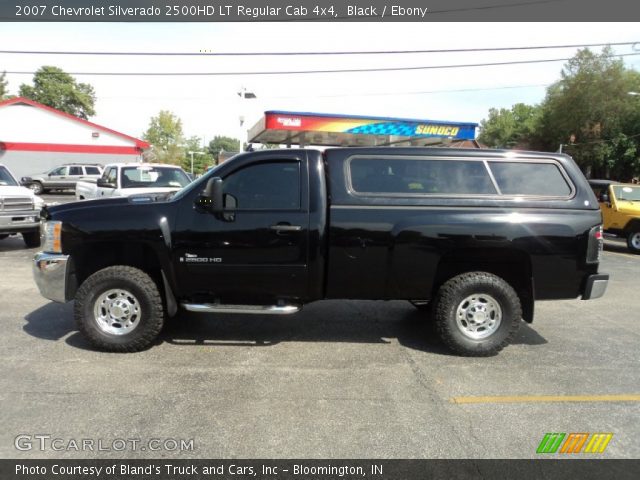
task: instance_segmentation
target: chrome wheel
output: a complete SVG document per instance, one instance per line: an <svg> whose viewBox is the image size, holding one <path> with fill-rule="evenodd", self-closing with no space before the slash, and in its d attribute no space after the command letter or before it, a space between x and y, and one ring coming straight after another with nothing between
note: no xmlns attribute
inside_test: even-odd
<svg viewBox="0 0 640 480"><path fill-rule="evenodd" d="M114 335L124 335L129 333L136 329L140 322L141 314L140 304L136 297L128 291L121 289L111 289L101 294L96 300L94 304L94 318L97 325L103 332Z"/></svg>
<svg viewBox="0 0 640 480"><path fill-rule="evenodd" d="M474 340L484 339L491 335L499 328L502 318L502 310L499 303L491 296L486 294L472 294L464 299L458 306L456 312L456 323L460 331L466 336Z"/></svg>
<svg viewBox="0 0 640 480"><path fill-rule="evenodd" d="M37 195L42 193L43 192L43 188L41 184L37 182L36 182L29 184L28 187L33 193Z"/></svg>
<svg viewBox="0 0 640 480"><path fill-rule="evenodd" d="M640 250L640 232L636 232L632 234L631 235L629 241L629 242L634 249L639 250Z"/></svg>

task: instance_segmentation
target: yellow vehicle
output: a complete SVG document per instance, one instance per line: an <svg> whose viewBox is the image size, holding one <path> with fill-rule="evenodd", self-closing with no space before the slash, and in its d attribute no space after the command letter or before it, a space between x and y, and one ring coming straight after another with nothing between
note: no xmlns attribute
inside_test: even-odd
<svg viewBox="0 0 640 480"><path fill-rule="evenodd" d="M625 238L629 249L632 253L640 254L640 185L621 183L609 180L590 180L589 182L599 202L603 217L603 227L605 232Z"/></svg>

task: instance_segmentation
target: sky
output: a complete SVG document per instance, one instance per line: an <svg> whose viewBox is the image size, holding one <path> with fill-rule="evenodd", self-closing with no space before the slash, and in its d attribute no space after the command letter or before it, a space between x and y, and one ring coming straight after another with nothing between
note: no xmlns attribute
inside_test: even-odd
<svg viewBox="0 0 640 480"><path fill-rule="evenodd" d="M292 75L237 75L202 77L118 77L75 75L78 81L93 84L97 98L94 122L139 138L149 125L150 118L162 110L169 110L181 118L185 136L200 136L206 143L216 135L238 137L243 134L239 118L245 117L245 127L253 126L266 110L281 110L395 117L480 123L490 108L508 107L519 102L534 104L543 100L546 86L559 79L563 61L534 64L384 72ZM581 44L612 42L639 42L635 45L614 47L616 54L640 53L640 28L640 23L426 23L30 23L0 23L0 50L187 52L211 51L226 52L343 51L440 49ZM68 72L231 72L418 66L497 62L532 59L571 58L576 52L575 48L526 51L353 56L165 57L80 56L0 54L0 71L36 71L41 65L55 65ZM32 75L7 73L9 93L17 95L20 83L31 82ZM639 56L624 57L627 67L640 69ZM241 100L237 93L243 88L257 95L255 99Z"/></svg>

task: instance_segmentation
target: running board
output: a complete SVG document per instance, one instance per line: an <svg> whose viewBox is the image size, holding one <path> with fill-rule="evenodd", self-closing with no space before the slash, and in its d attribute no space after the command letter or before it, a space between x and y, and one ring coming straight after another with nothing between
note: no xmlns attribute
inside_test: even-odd
<svg viewBox="0 0 640 480"><path fill-rule="evenodd" d="M204 304L182 303L182 307L191 312L208 313L227 313L250 314L264 314L283 315L297 313L301 308L300 306L292 305L285 305L281 306L271 305L242 305L220 304Z"/></svg>

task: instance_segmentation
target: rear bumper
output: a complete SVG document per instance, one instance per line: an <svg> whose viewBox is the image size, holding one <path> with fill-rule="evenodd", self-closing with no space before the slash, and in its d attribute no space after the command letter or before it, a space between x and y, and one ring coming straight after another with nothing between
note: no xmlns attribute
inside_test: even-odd
<svg viewBox="0 0 640 480"><path fill-rule="evenodd" d="M68 277L69 255L55 254L40 252L35 255L33 262L33 274L36 283L42 296L51 300L62 303L66 302L66 285Z"/></svg>
<svg viewBox="0 0 640 480"><path fill-rule="evenodd" d="M582 300L589 300L599 298L603 296L605 292L608 285L609 278L609 274L594 274L588 276L586 280L582 296Z"/></svg>

